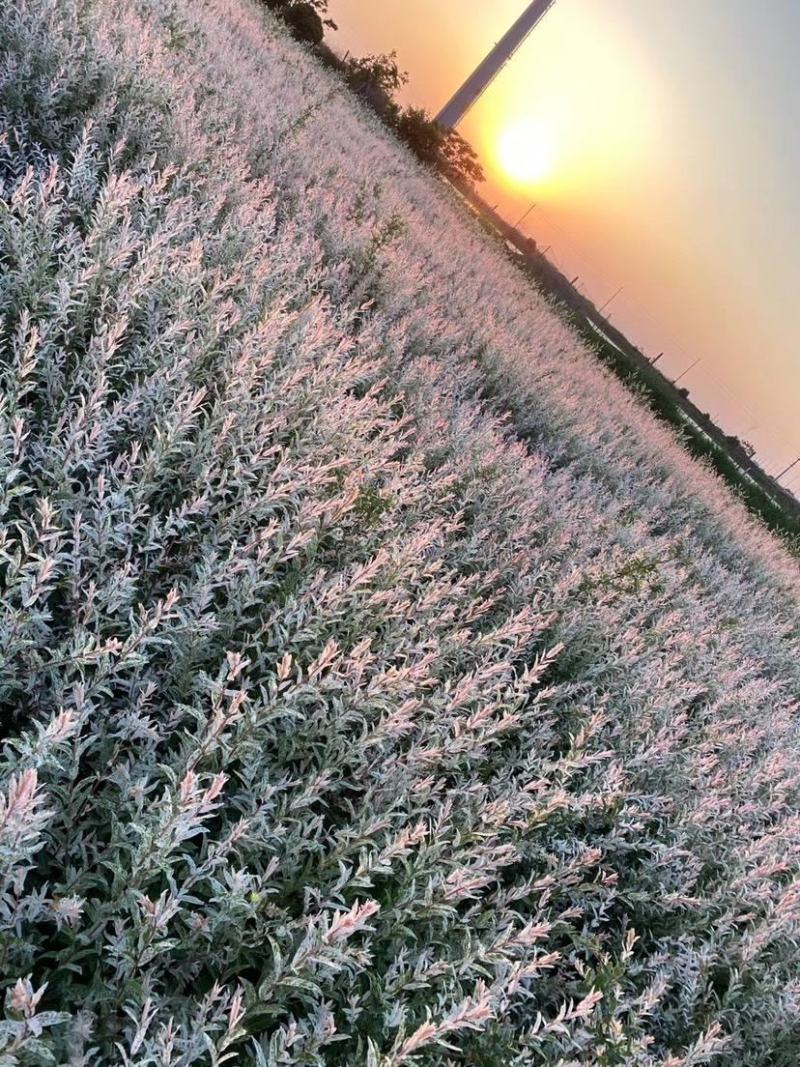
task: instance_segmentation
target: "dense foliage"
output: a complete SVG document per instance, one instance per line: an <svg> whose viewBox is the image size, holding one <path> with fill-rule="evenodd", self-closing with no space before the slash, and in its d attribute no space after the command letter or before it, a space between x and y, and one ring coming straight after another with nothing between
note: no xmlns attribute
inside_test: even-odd
<svg viewBox="0 0 800 1067"><path fill-rule="evenodd" d="M479 158L470 144L457 130L440 125L424 108L400 105L396 99L397 91L408 82L408 74L400 69L396 53L343 58L323 43L325 25L336 28L336 24L330 19L323 20L322 15L327 12L327 0L316 0L312 3L300 3L295 0L260 0L287 25L293 37L312 46L315 56L328 67L340 73L347 84L411 150L420 161L450 178L473 184L484 181L485 177Z"/></svg>
<svg viewBox="0 0 800 1067"><path fill-rule="evenodd" d="M800 1032L797 579L793 564L720 484L599 367L441 186L357 107L339 79L318 68L260 6L235 0L5 0L0 28L0 709L0 977L5 995L0 1064L22 1064L482 1065L794 1065Z"/></svg>
<svg viewBox="0 0 800 1067"><path fill-rule="evenodd" d="M320 11L326 8L326 4L303 2L291 2L291 0L266 0L266 6L284 21L295 39L318 46L322 43L324 36L324 24Z"/></svg>

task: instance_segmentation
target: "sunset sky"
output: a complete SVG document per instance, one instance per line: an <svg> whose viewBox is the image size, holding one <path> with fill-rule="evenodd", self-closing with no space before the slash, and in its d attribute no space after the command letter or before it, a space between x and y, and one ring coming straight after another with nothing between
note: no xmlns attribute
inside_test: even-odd
<svg viewBox="0 0 800 1067"><path fill-rule="evenodd" d="M623 285L607 312L650 355L665 354L659 365L674 378L699 357L703 362L683 380L700 407L756 446L759 460L773 474L800 455L800 67L800 4L795 0L559 0L463 124L460 131L479 149L489 180L481 192L513 222L536 200L524 228L570 277L578 273L583 289L600 305ZM411 78L403 99L435 113L526 5L522 0L331 0L331 13L341 27L330 43L358 54L395 50ZM527 161L536 178L516 182L508 173ZM786 484L800 489L800 466Z"/></svg>

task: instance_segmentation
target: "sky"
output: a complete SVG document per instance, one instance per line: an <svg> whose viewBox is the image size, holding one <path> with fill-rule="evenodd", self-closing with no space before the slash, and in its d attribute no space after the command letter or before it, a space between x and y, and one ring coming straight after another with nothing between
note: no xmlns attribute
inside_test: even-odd
<svg viewBox="0 0 800 1067"><path fill-rule="evenodd" d="M479 152L488 178L480 192L513 223L535 202L522 227L598 305L613 297L606 314L652 357L664 352L659 366L674 379L698 359L702 361L681 380L697 403L728 430L753 443L761 464L774 475L800 454L800 7L799 0L558 0L459 128ZM330 13L340 26L329 42L339 51L358 55L395 50L410 79L401 99L435 114L527 4L521 0L330 0ZM800 465L783 483L800 490Z"/></svg>

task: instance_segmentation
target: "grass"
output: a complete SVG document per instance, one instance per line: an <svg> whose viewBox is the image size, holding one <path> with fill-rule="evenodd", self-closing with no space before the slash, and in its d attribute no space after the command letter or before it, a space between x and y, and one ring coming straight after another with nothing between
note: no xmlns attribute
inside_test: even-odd
<svg viewBox="0 0 800 1067"><path fill-rule="evenodd" d="M433 178L259 7L242 0L29 0L8 5L0 29L0 959L0 1056L9 1067L48 1063L286 1067L453 1067L457 1064L791 1067L800 1034L800 857L798 729L800 626L796 561L653 413L609 372Z"/></svg>

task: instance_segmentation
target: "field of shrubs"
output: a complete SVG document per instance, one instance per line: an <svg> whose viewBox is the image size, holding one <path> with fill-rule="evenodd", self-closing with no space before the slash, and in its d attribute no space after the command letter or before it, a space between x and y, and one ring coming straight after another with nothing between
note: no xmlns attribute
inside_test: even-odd
<svg viewBox="0 0 800 1067"><path fill-rule="evenodd" d="M0 1065L216 1065L384 1067L693 1067L698 1064L794 1067L800 1042L800 618L796 561L603 369L461 208L449 188L419 164L258 5L247 0L3 0L0 24Z"/></svg>

